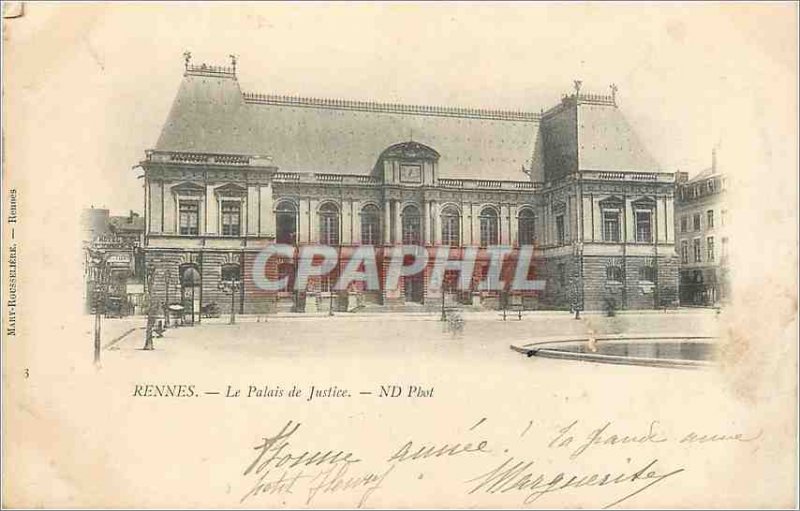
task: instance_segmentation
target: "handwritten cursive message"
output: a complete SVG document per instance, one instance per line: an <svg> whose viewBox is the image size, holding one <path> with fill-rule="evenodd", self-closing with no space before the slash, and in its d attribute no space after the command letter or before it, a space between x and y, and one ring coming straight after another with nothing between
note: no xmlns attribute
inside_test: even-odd
<svg viewBox="0 0 800 511"><path fill-rule="evenodd" d="M545 497L591 489L594 497L608 493L607 501L593 504L607 509L668 483L687 471L688 467L671 465L651 455L637 458L636 447L669 445L690 448L711 443L737 444L756 441L761 434L749 435L741 432L719 433L688 431L671 434L656 421L651 421L638 432L621 431L611 421L589 426L575 420L554 429L534 428L531 420L513 444L509 444L508 435L491 436L484 426L488 419L482 418L470 427L462 429L463 438L436 440L405 439L383 452L369 452L367 456L342 447L306 448L306 444L315 438L304 438L300 424L291 420L252 447L252 454L242 473L245 489L240 498L240 503L272 497L300 499L302 505L326 505L325 497L360 507L368 506L371 497L390 486L392 491L409 491L422 477L414 465L425 464L427 470L433 469L441 491L452 492L455 500L468 496L511 497L516 504L529 505ZM576 460L605 448L603 465L594 471L575 466ZM474 471L472 476L458 477L452 468L465 466Z"/></svg>

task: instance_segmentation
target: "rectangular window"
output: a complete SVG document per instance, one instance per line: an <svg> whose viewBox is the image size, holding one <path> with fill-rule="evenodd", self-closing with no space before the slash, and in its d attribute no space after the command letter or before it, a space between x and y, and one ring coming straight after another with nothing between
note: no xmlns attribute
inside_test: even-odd
<svg viewBox="0 0 800 511"><path fill-rule="evenodd" d="M612 282L622 282L622 267L614 265L606 266L606 275L607 281Z"/></svg>
<svg viewBox="0 0 800 511"><path fill-rule="evenodd" d="M645 282L655 282L655 276L656 274L654 266L643 266L639 268L639 280Z"/></svg>
<svg viewBox="0 0 800 511"><path fill-rule="evenodd" d="M686 216L682 216L680 220L680 232L683 233L687 232L688 228L688 219Z"/></svg>
<svg viewBox="0 0 800 511"><path fill-rule="evenodd" d="M693 249L694 263L698 263L702 262L701 241L700 238L694 238L693 241Z"/></svg>
<svg viewBox="0 0 800 511"><path fill-rule="evenodd" d="M199 201L179 201L179 233L182 235L198 235L199 231Z"/></svg>
<svg viewBox="0 0 800 511"><path fill-rule="evenodd" d="M620 238L620 215L619 211L612 210L603 211L603 239L607 242L619 242Z"/></svg>
<svg viewBox="0 0 800 511"><path fill-rule="evenodd" d="M222 201L222 236L239 236L241 232L240 226L241 224L241 203L237 201Z"/></svg>
<svg viewBox="0 0 800 511"><path fill-rule="evenodd" d="M714 211L712 210L708 210L707 213L707 229L712 229L714 226Z"/></svg>
<svg viewBox="0 0 800 511"><path fill-rule="evenodd" d="M714 237L709 236L711 237L707 237L707 260L710 261L714 261L715 259L714 242Z"/></svg>
<svg viewBox="0 0 800 511"><path fill-rule="evenodd" d="M556 236L558 244L564 244L566 239L564 219L564 215L556 215Z"/></svg>
<svg viewBox="0 0 800 511"><path fill-rule="evenodd" d="M681 244L681 260L682 264L688 264L689 260L689 250L688 241L682 239Z"/></svg>
<svg viewBox="0 0 800 511"><path fill-rule="evenodd" d="M693 230L696 231L700 231L701 227L701 217L700 213L697 213L693 215Z"/></svg>
<svg viewBox="0 0 800 511"><path fill-rule="evenodd" d="M648 210L640 210L635 212L636 232L636 241L647 243L652 242L652 212Z"/></svg>

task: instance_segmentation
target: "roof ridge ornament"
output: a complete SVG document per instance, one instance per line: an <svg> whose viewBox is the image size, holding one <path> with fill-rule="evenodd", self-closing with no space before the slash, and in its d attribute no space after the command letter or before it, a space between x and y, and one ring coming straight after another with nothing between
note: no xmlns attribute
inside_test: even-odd
<svg viewBox="0 0 800 511"><path fill-rule="evenodd" d="M191 62L192 55L190 51L186 50L188 51L184 51L183 55L184 59L185 70L188 70L189 66Z"/></svg>
<svg viewBox="0 0 800 511"><path fill-rule="evenodd" d="M618 90L617 84L613 83L610 86L612 102L616 105L616 94Z"/></svg>

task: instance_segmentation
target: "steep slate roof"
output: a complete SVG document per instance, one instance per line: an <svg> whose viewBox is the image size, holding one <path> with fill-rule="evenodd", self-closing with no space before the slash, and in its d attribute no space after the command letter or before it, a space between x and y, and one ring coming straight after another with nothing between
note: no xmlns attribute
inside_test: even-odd
<svg viewBox="0 0 800 511"><path fill-rule="evenodd" d="M593 170L657 172L661 170L660 166L649 153L631 127L620 110L615 106L609 106L600 101L578 103L578 138L579 142L578 165L580 170Z"/></svg>
<svg viewBox="0 0 800 511"><path fill-rule="evenodd" d="M539 113L404 105L249 94L243 94L234 73L188 68L155 148L159 151L241 154L267 156L280 171L369 174L383 151L390 146L412 139L440 152L439 173L441 177L471 179L530 180L521 168L532 169L533 181L544 181L544 152ZM607 96L577 95L569 98L553 110L569 107L577 118L579 170L660 171L659 166L649 154L611 98Z"/></svg>
<svg viewBox="0 0 800 511"><path fill-rule="evenodd" d="M155 148L160 151L177 151L246 154L266 156L282 171L369 174L382 152L391 145L411 139L431 147L440 153L439 170L441 177L510 180L530 180L521 167L542 166L534 154L539 129L538 114L484 110L426 107L243 94L234 75L221 73L195 73L187 71Z"/></svg>

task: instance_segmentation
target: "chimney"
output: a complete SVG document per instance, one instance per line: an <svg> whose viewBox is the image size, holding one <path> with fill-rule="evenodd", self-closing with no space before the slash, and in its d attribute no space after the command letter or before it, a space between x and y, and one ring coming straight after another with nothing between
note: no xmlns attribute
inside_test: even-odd
<svg viewBox="0 0 800 511"><path fill-rule="evenodd" d="M712 147L712 174L716 174L717 170L717 150L715 146L713 149Z"/></svg>

